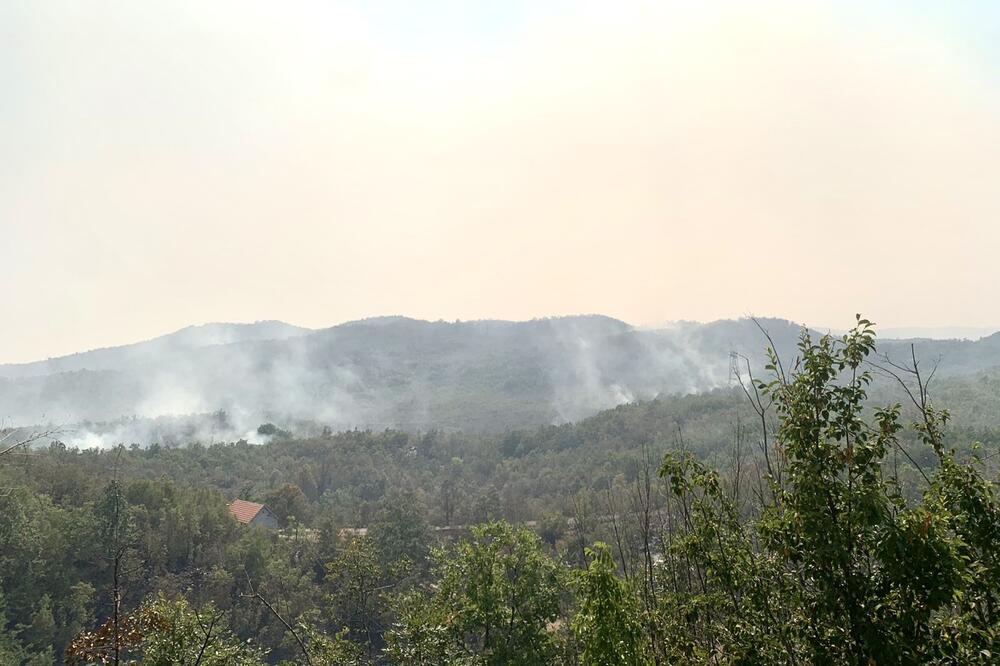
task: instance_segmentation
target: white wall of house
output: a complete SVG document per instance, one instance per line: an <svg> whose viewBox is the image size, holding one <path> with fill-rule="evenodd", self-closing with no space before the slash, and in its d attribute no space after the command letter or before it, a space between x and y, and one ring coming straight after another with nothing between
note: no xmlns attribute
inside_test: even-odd
<svg viewBox="0 0 1000 666"><path fill-rule="evenodd" d="M257 514L249 524L261 526L270 529L278 529L278 522L276 517L267 507L263 507Z"/></svg>

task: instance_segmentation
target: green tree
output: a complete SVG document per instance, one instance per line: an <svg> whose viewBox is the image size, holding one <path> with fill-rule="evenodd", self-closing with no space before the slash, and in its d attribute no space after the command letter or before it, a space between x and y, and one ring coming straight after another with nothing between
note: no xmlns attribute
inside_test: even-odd
<svg viewBox="0 0 1000 666"><path fill-rule="evenodd" d="M201 666L263 666L263 652L253 647L250 642L241 640L229 630L222 612L209 605L201 609L194 609L185 599L169 600L161 594L147 600L133 613L122 616L114 623L110 620L93 632L84 632L74 638L67 650L67 664L143 663L155 666L168 666L176 664L195 664ZM139 661L130 661L133 656Z"/></svg>
<svg viewBox="0 0 1000 666"><path fill-rule="evenodd" d="M372 541L369 537L358 537L349 541L333 561L327 563L325 580L332 589L327 599L333 618L334 627L349 629L351 637L365 645L371 655L375 641L380 637L384 621L384 616L387 610L385 576Z"/></svg>
<svg viewBox="0 0 1000 666"><path fill-rule="evenodd" d="M574 576L579 607L572 621L573 633L580 648L582 666L645 666L652 663L646 634L643 627L641 613L634 593L627 584L616 576L614 563L610 549L606 544L598 543L591 549L586 549L590 560L588 568Z"/></svg>
<svg viewBox="0 0 1000 666"><path fill-rule="evenodd" d="M410 562L419 571L426 571L431 541L431 534L422 503L411 493L396 492L388 494L380 503L378 511L368 533L383 567L387 569L403 560Z"/></svg>
<svg viewBox="0 0 1000 666"><path fill-rule="evenodd" d="M141 657L141 663L153 666L169 666L177 664L196 664L202 666L256 666L264 664L264 653L247 642L241 640L229 630L223 613L210 605L196 610L184 598L172 601L160 595L143 605L139 613L143 615L147 628L138 647Z"/></svg>
<svg viewBox="0 0 1000 666"><path fill-rule="evenodd" d="M482 655L469 652L463 642L459 641L433 601L418 591L411 591L398 596L394 609L398 619L387 633L387 643L385 653L391 663L410 666L479 666L487 662Z"/></svg>
<svg viewBox="0 0 1000 666"><path fill-rule="evenodd" d="M309 522L312 512L309 502L305 495L297 485L285 483L269 492L264 497L264 504L273 511L282 527L287 526L293 517L300 522Z"/></svg>
<svg viewBox="0 0 1000 666"><path fill-rule="evenodd" d="M523 665L549 663L555 652L555 644L550 632L551 624L559 617L563 572L560 566L543 552L539 539L529 530L500 522L474 527L470 539L461 541L451 551L437 553L435 591L424 607L411 601L403 620L408 625L392 633L390 653L400 655L413 655L426 660L428 655L449 657L448 663L471 663Z"/></svg>
<svg viewBox="0 0 1000 666"><path fill-rule="evenodd" d="M116 478L105 486L103 495L97 507L99 538L104 550L105 559L110 570L111 586L111 603L110 618L107 625L111 630L107 648L108 661L116 665L120 663L128 645L123 626L123 601L124 587L132 572L130 565L133 558L133 547L135 536L132 513L121 484Z"/></svg>
<svg viewBox="0 0 1000 666"><path fill-rule="evenodd" d="M29 623L21 628L21 639L37 653L41 653L49 649L56 644L57 627L53 613L51 598L47 595L43 595L38 608L32 615Z"/></svg>
<svg viewBox="0 0 1000 666"><path fill-rule="evenodd" d="M890 363L892 374L903 383L918 419L912 426L919 442L933 450L938 466L928 472L918 468L927 483L921 499L908 504L894 475L886 477L887 453L897 450L913 460L901 441L901 407L894 405L868 413L867 391L873 377L864 364L875 348L871 323L859 317L857 327L842 337L801 335L799 360L789 376L770 349L775 378L754 388L773 399L779 422L773 453L781 464L781 476L771 475L757 492L762 501L757 519L744 524L731 494L723 492L719 475L693 460L667 456L661 470L676 498L682 529L671 537L669 571L689 574L687 583L674 585L675 594L665 596L662 624L674 652L697 664L721 652L733 663L848 664L992 663L998 641L997 595L1000 588L997 564L1000 522L996 488L982 477L976 463L962 464L944 446L943 432L949 415L932 407L916 359L909 368ZM687 631L672 630L687 623Z"/></svg>
<svg viewBox="0 0 1000 666"><path fill-rule="evenodd" d="M299 621L298 631L308 652L309 662L312 666L359 666L365 663L364 652L360 646L346 638L346 631L340 632L331 637L316 630L312 623L307 622L303 619ZM282 661L280 666L296 666L301 662Z"/></svg>

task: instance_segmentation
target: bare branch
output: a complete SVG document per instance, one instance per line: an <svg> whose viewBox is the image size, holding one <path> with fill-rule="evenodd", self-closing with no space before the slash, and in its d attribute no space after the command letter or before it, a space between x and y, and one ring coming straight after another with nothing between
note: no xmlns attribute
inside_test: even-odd
<svg viewBox="0 0 1000 666"><path fill-rule="evenodd" d="M281 616L281 614L268 602L253 585L250 575L244 567L244 572L246 576L249 592L240 596L247 598L252 598L262 603L286 629L294 638L298 644L303 654L306 664L312 664L308 650L304 642L291 624Z"/></svg>
<svg viewBox="0 0 1000 666"><path fill-rule="evenodd" d="M20 448L27 448L34 442L48 438L60 433L64 430L60 427L55 427L43 430L33 430L22 436L11 443L9 441L19 434L24 432L22 428L11 428L4 434L0 438L0 457L10 454Z"/></svg>
<svg viewBox="0 0 1000 666"><path fill-rule="evenodd" d="M781 359L776 346L770 334L763 326L756 317L750 317L753 322L765 337L776 361L780 378L783 384L787 383L786 373L785 373Z"/></svg>
<svg viewBox="0 0 1000 666"><path fill-rule="evenodd" d="M218 613L213 613L209 622L206 627L199 612L195 611L197 622L204 632L204 638L196 660L194 666L198 666L201 664L205 651L210 644L213 630L220 617Z"/></svg>

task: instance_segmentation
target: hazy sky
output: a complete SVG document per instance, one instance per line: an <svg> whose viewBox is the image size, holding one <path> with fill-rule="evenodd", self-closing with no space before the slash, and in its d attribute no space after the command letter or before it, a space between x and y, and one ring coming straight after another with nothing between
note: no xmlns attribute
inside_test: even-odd
<svg viewBox="0 0 1000 666"><path fill-rule="evenodd" d="M0 0L0 361L26 360L146 338L192 323L273 318L314 327L381 313L452 319L600 312L636 323L760 314L842 328L857 310L886 325L1000 325L1000 4L994 1L626 2L365 2Z"/></svg>

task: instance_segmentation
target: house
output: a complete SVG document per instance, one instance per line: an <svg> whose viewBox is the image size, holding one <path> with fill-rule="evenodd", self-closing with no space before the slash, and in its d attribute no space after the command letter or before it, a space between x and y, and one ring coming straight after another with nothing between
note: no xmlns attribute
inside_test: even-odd
<svg viewBox="0 0 1000 666"><path fill-rule="evenodd" d="M278 529L278 521L275 515L266 505L237 499L232 502L229 506L229 510L235 519L241 523L249 525L257 525L269 529Z"/></svg>

